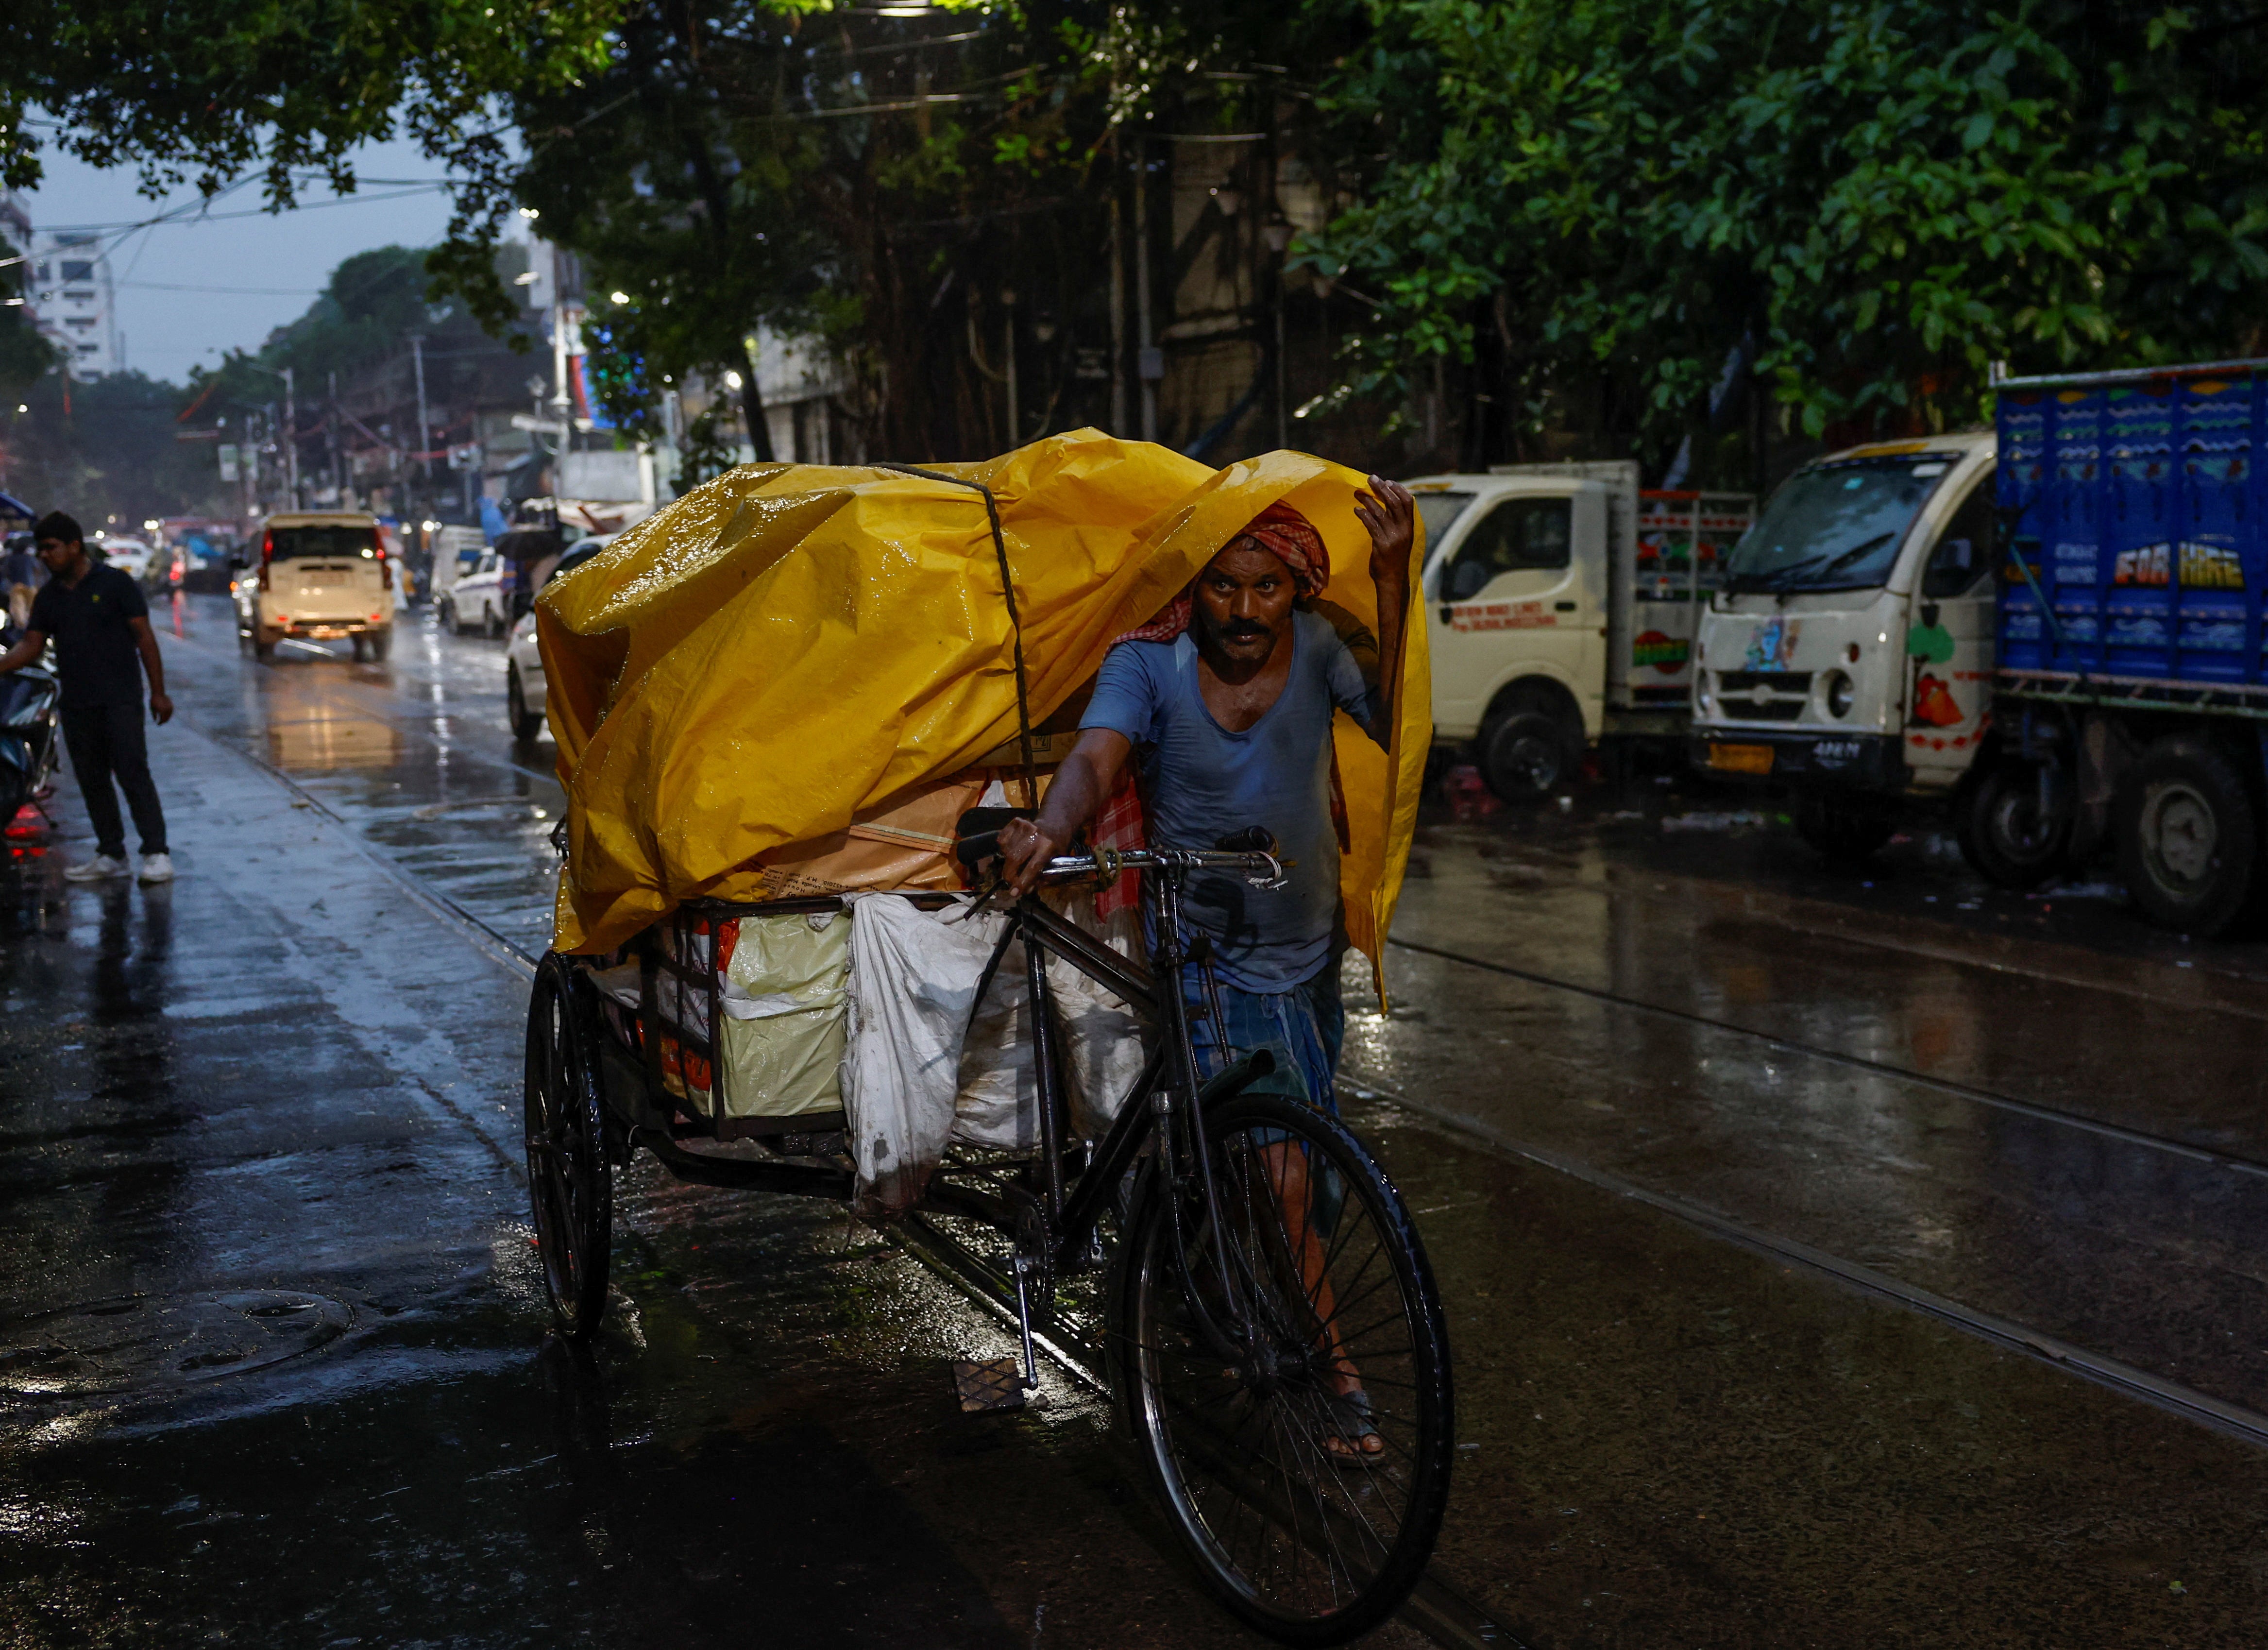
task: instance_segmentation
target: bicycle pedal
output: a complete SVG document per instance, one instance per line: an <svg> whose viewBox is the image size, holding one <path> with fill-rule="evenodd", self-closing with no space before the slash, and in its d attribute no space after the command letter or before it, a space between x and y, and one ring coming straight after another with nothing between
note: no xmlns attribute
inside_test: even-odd
<svg viewBox="0 0 2268 1650"><path fill-rule="evenodd" d="M1023 1386L1018 1360L1012 1357L976 1360L954 1360L954 1379L963 1413L1024 1408L1029 1395Z"/></svg>

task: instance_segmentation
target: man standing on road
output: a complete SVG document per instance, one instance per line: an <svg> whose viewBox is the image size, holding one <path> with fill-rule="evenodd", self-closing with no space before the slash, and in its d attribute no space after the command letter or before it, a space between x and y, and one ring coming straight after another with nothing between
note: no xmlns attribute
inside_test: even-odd
<svg viewBox="0 0 2268 1650"><path fill-rule="evenodd" d="M1013 821L998 834L1006 877L1020 894L1035 887L1049 858L1064 851L1111 794L1130 756L1138 758L1146 836L1151 845L1198 851L1257 825L1272 831L1288 874L1283 888L1261 892L1232 877L1193 879L1183 897L1188 925L1209 938L1225 1027L1193 1018L1193 1044L1204 1077L1214 1074L1244 1051L1270 1049L1278 1070L1256 1087L1285 1087L1311 1105L1336 1113L1335 1077L1344 1027L1338 987L1340 841L1333 817L1333 714L1343 709L1383 748L1390 740L1406 615L1416 505L1410 490L1374 475L1356 508L1373 541L1370 567L1379 605L1380 676L1373 689L1330 622L1310 609L1329 578L1329 558L1317 529L1295 510L1273 505L1230 541L1160 618L1119 638L1105 658L1074 748L1060 768L1035 821ZM1354 1364L1335 1345L1340 1415L1325 1447L1344 1459L1372 1459L1384 1448ZM1304 1164L1287 1151L1273 1168L1295 1247L1311 1249ZM1204 1012L1199 974L1191 970L1192 1008Z"/></svg>
<svg viewBox="0 0 2268 1650"><path fill-rule="evenodd" d="M35 596L26 637L0 657L0 674L35 662L50 636L56 643L63 729L73 767L97 836L97 857L66 871L69 880L92 881L127 875L123 827L113 783L124 792L141 839L140 881L158 884L173 880L163 813L148 763L136 659L148 677L151 716L162 726L173 713L144 599L136 582L122 570L90 559L78 523L58 511L41 518L33 529L39 557L52 576Z"/></svg>

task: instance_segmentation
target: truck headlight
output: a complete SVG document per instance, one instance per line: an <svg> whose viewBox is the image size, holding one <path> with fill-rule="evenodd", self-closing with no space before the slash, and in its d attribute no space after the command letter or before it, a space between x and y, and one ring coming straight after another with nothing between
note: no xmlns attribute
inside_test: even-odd
<svg viewBox="0 0 2268 1650"><path fill-rule="evenodd" d="M1838 719L1848 717L1854 705L1856 694L1855 684L1848 674L1837 670L1829 673L1825 685L1825 704L1830 714Z"/></svg>

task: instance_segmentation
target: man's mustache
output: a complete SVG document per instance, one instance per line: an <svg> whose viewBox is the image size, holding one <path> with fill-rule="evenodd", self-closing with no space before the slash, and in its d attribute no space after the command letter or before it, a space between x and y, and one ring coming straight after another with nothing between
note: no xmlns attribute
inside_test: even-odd
<svg viewBox="0 0 2268 1650"><path fill-rule="evenodd" d="M1231 620L1220 627L1224 636L1239 639L1263 637L1269 633L1268 627L1256 622L1243 620Z"/></svg>

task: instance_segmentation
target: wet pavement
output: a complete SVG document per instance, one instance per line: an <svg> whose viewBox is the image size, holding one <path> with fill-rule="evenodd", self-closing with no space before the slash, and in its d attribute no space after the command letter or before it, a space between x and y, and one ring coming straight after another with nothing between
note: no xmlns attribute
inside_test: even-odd
<svg viewBox="0 0 2268 1650"><path fill-rule="evenodd" d="M1091 1393L1064 1377L1048 1411L964 1418L946 1360L1008 1350L998 1324L899 1248L820 1204L681 1186L645 1160L621 1188L614 1325L586 1359L547 1337L518 1160L518 1077L526 964L549 930L552 750L506 733L499 645L405 627L387 666L288 647L269 667L238 657L225 601L190 598L159 620L180 719L151 739L182 876L168 888L67 886L59 869L88 844L67 782L58 837L11 836L0 902L0 1645L1223 1645L1258 1643L1196 1593ZM1644 781L1545 812L1429 816L1389 956L1391 1009L1351 1001L1347 1108L1416 1209L1448 1306L1459 1386L1459 1473L1435 1573L1513 1641L1540 1646L2257 1645L2268 1604L2268 1293L2263 1281L2268 947L2191 946L2142 928L2095 887L2028 899L1988 893L1926 831L1852 877L1811 862L1764 797Z"/></svg>

